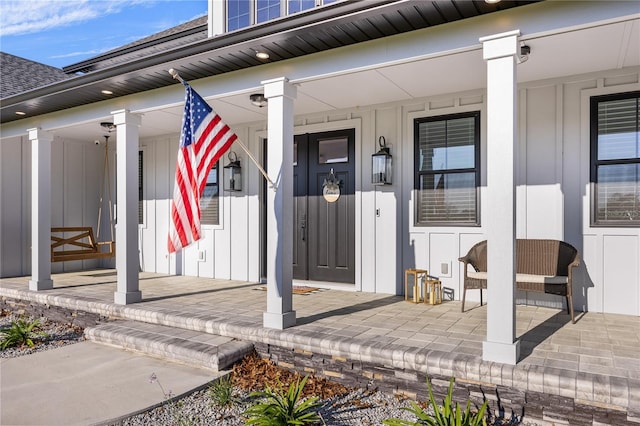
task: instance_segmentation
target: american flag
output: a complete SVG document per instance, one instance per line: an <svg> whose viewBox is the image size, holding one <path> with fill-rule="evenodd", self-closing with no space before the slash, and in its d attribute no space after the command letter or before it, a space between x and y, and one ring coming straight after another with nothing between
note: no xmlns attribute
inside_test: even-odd
<svg viewBox="0 0 640 426"><path fill-rule="evenodd" d="M200 209L200 196L205 186L211 168L233 143L238 138L205 101L185 81L186 96L179 150L177 158L174 191L174 196L171 205L171 214L168 241L168 253L173 253L185 247L201 238Z"/></svg>

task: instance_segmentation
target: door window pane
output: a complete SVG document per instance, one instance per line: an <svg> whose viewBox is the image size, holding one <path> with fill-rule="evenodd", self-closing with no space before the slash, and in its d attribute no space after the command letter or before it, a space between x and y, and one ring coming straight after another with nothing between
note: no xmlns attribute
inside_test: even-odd
<svg viewBox="0 0 640 426"><path fill-rule="evenodd" d="M349 161L348 150L348 138L333 138L331 139L322 139L318 141L318 164L343 163Z"/></svg>
<svg viewBox="0 0 640 426"><path fill-rule="evenodd" d="M293 147L293 166L297 166L298 162L298 146L297 142L294 142Z"/></svg>

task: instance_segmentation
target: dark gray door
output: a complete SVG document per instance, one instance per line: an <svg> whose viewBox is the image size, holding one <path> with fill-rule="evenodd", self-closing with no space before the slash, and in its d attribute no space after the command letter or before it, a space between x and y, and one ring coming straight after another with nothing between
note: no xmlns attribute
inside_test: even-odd
<svg viewBox="0 0 640 426"><path fill-rule="evenodd" d="M294 138L294 160L293 183L294 206L293 221L293 278L300 279L306 280L308 276L307 264L308 250L307 211L307 182L308 164L307 135L296 135Z"/></svg>
<svg viewBox="0 0 640 426"><path fill-rule="evenodd" d="M294 152L294 278L308 280L355 283L355 130L344 130L295 136ZM323 196L323 184L332 172L339 181L341 194L336 202L327 202Z"/></svg>

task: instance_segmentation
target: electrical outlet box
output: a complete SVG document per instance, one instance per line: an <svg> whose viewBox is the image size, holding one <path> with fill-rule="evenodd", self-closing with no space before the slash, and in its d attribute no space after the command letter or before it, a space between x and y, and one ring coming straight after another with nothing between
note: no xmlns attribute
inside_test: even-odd
<svg viewBox="0 0 640 426"><path fill-rule="evenodd" d="M451 277L451 267L450 262L441 262L440 267L440 276L445 277Z"/></svg>
<svg viewBox="0 0 640 426"><path fill-rule="evenodd" d="M198 261L201 262L205 262L206 260L206 251L202 250L199 250L198 253Z"/></svg>

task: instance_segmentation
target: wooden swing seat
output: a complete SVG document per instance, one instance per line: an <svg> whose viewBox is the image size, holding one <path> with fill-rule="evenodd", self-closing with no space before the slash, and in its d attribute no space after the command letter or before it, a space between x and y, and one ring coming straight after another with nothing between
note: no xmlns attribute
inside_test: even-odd
<svg viewBox="0 0 640 426"><path fill-rule="evenodd" d="M51 238L52 242L51 249L51 261L54 262L110 258L115 256L115 241L96 242L92 227L53 227L51 230ZM69 238L63 235L73 233ZM65 246L71 247L65 250Z"/></svg>

